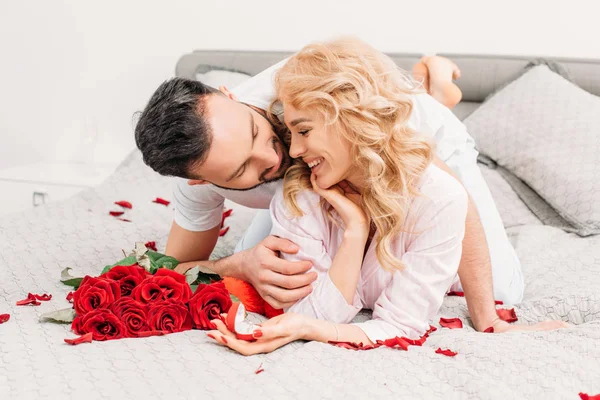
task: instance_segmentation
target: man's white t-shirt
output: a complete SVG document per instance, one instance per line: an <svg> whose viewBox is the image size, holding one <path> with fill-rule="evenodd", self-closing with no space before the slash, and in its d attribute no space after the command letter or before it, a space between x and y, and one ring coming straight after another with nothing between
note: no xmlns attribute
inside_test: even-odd
<svg viewBox="0 0 600 400"><path fill-rule="evenodd" d="M270 202L282 180L261 185L253 189L245 191L222 189L210 184L189 186L186 179L177 178L174 189L173 200L175 207L175 222L184 229L191 231L205 231L213 228L221 223L222 211L225 199L250 208L268 209ZM476 166L476 161L473 157L474 141L458 118L447 108L427 94L413 95L413 111L408 123L411 128L418 132L435 137L437 155L451 167L468 163ZM288 60L285 59L231 90L241 102L266 110L268 109L275 97L274 84L275 73ZM281 120L284 115L280 105L272 110Z"/></svg>

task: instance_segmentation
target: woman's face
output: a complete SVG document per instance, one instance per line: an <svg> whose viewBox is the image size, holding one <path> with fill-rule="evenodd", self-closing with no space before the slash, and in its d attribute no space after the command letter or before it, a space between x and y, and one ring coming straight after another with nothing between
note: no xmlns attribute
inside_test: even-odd
<svg viewBox="0 0 600 400"><path fill-rule="evenodd" d="M324 189L328 188L345 179L352 181L352 163L350 151L351 147L350 142L334 129L334 125L326 125L322 116L318 113L311 110L301 110L294 107L290 104L283 102L285 122L291 133L291 143L289 153L292 158L300 158L309 166L316 177L317 184Z"/></svg>

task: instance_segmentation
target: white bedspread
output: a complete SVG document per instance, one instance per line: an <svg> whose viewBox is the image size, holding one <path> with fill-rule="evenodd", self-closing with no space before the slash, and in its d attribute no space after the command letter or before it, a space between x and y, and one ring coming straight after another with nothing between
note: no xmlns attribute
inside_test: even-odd
<svg viewBox="0 0 600 400"><path fill-rule="evenodd" d="M74 274L98 274L104 265L115 262L138 241L156 241L160 250L164 250L173 208L151 203L156 196L170 199L170 182L143 165L137 151L104 183L71 199L0 219L0 313L11 313L11 320L0 326L0 399L78 399L289 398L516 399L578 399L578 393L600 394L600 237L582 238L539 224L495 171L483 170L523 264L527 287L524 302L515 307L521 325L556 317L576 325L571 329L543 333L483 334L471 329L464 298L448 296L438 316L462 318L466 325L462 330L437 329L422 347L410 347L408 352L385 348L368 351L351 351L315 342L295 342L271 354L244 357L214 343L200 330L158 337L121 340L69 346L62 339L73 336L68 326L37 322L39 314L69 306L65 298L69 290L58 281L61 269L71 265ZM225 221L232 229L221 239L215 254L228 254L252 217L253 211L235 205L233 215ZM17 307L14 302L27 296L27 292L50 293L55 297L38 307ZM109 210L119 210L116 200L129 200L135 207L124 216L134 222L122 222L108 215ZM446 357L433 352L439 347L459 352L455 358ZM362 312L357 319L368 319L368 312ZM265 372L254 374L261 362ZM431 324L439 327L437 317Z"/></svg>

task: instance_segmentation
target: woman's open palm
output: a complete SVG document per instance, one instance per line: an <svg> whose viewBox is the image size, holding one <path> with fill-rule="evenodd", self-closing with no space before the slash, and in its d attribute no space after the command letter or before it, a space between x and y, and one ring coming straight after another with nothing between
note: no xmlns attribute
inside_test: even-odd
<svg viewBox="0 0 600 400"><path fill-rule="evenodd" d="M301 314L293 313L285 313L267 320L257 327L258 334L254 334L256 341L251 342L245 340L237 339L235 334L229 330L225 324L220 320L213 321L218 330L208 331L207 335L219 343L224 345L246 356L251 355L271 352L293 341L306 338L310 317ZM226 314L223 314L223 318L226 318Z"/></svg>

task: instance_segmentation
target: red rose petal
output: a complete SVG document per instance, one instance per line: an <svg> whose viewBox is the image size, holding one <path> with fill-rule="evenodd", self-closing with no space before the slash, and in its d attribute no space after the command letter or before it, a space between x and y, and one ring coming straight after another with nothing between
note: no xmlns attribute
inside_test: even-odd
<svg viewBox="0 0 600 400"><path fill-rule="evenodd" d="M589 395L585 393L581 392L579 394L581 400L600 400L600 394L594 395Z"/></svg>
<svg viewBox="0 0 600 400"><path fill-rule="evenodd" d="M382 342L379 342L376 344L381 345L385 345L386 347L397 348L407 351L410 344L404 339L406 338L394 337L396 338L387 339Z"/></svg>
<svg viewBox="0 0 600 400"><path fill-rule="evenodd" d="M219 235L221 237L225 235L228 231L229 230L229 226L227 227L226 227L220 230Z"/></svg>
<svg viewBox="0 0 600 400"><path fill-rule="evenodd" d="M382 341L380 340L379 340L375 343L388 347L393 347L397 345L398 344L397 339L396 337L388 339Z"/></svg>
<svg viewBox="0 0 600 400"><path fill-rule="evenodd" d="M225 226L224 225L224 222L226 218L230 216L233 210L231 209L228 210L223 212L222 215L221 227Z"/></svg>
<svg viewBox="0 0 600 400"><path fill-rule="evenodd" d="M91 343L92 341L93 334L94 333L90 332L76 338L72 339L64 338L64 342L71 345L76 345L84 343Z"/></svg>
<svg viewBox="0 0 600 400"><path fill-rule="evenodd" d="M431 332L432 333L438 329L430 325L430 329L422 336L418 339L410 339L406 337L398 337L398 336L384 340L377 340L376 345L364 345L361 343L330 341L327 343L340 347L353 350L369 350L378 348L383 346L400 349L407 351L409 346L422 346L425 342Z"/></svg>
<svg viewBox="0 0 600 400"><path fill-rule="evenodd" d="M110 211L109 213L111 216L118 217L124 214L124 212L122 211Z"/></svg>
<svg viewBox="0 0 600 400"><path fill-rule="evenodd" d="M447 293L447 296L454 296L463 297L465 296L464 292L455 291L451 291Z"/></svg>
<svg viewBox="0 0 600 400"><path fill-rule="evenodd" d="M425 341L426 341L428 335L427 333L418 339L411 339L404 337L399 338L403 340L406 341L409 345L418 346L422 346Z"/></svg>
<svg viewBox="0 0 600 400"><path fill-rule="evenodd" d="M462 321L458 318L449 318L451 319L444 318L440 318L439 324L443 327L445 327L451 329L458 329L463 328L463 326Z"/></svg>
<svg viewBox="0 0 600 400"><path fill-rule="evenodd" d="M518 319L515 312L514 308L510 309L498 309L496 310L497 314L502 320L507 322L510 323L517 321Z"/></svg>
<svg viewBox="0 0 600 400"><path fill-rule="evenodd" d="M0 324L7 322L10 318L10 315L8 314L0 314Z"/></svg>
<svg viewBox="0 0 600 400"><path fill-rule="evenodd" d="M494 333L494 329L493 327L489 327L482 332L484 333Z"/></svg>
<svg viewBox="0 0 600 400"><path fill-rule="evenodd" d="M125 208L132 209L132 204L130 202L126 201L118 201L114 203L120 206Z"/></svg>
<svg viewBox="0 0 600 400"><path fill-rule="evenodd" d="M153 201L154 203L161 204L167 206L170 204L170 201L163 199L159 197L158 197L154 200Z"/></svg>
<svg viewBox="0 0 600 400"><path fill-rule="evenodd" d="M66 295L66 300L71 303L73 302L73 297L74 293L73 292L69 292L67 296Z"/></svg>
<svg viewBox="0 0 600 400"><path fill-rule="evenodd" d="M455 352L454 352L449 349L441 350L443 349L439 348L435 351L435 353L444 355L449 357L453 357L457 355L459 353Z"/></svg>
<svg viewBox="0 0 600 400"><path fill-rule="evenodd" d="M146 243L145 242L145 247L146 247L156 252L158 251L156 246L156 242L154 241L150 241Z"/></svg>
<svg viewBox="0 0 600 400"><path fill-rule="evenodd" d="M161 336L167 334L168 332L157 330L153 330L151 331L145 331L139 332L137 333L138 337L144 337L157 336Z"/></svg>
<svg viewBox="0 0 600 400"><path fill-rule="evenodd" d="M262 362L257 369L256 368L255 374L258 374L265 371L264 370L262 367Z"/></svg>
<svg viewBox="0 0 600 400"><path fill-rule="evenodd" d="M495 304L498 305L502 305L504 304L503 301L499 300L495 300Z"/></svg>
<svg viewBox="0 0 600 400"><path fill-rule="evenodd" d="M37 294L33 294L34 298L41 301L48 301L52 299L52 295L50 294L45 294L41 295Z"/></svg>
<svg viewBox="0 0 600 400"><path fill-rule="evenodd" d="M132 222L131 220L123 218L117 218L118 220L126 222Z"/></svg>
<svg viewBox="0 0 600 400"><path fill-rule="evenodd" d="M18 306L30 305L31 304L37 306L41 305L41 302L37 300L35 296L33 294L29 293L27 298L22 300L17 301L16 304Z"/></svg>
<svg viewBox="0 0 600 400"><path fill-rule="evenodd" d="M377 348L381 346L381 344L371 345L365 345L364 346L362 342L359 343L349 342L329 341L328 343L333 345L337 347L340 347L352 350L371 350Z"/></svg>

